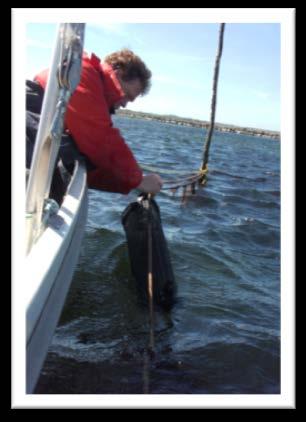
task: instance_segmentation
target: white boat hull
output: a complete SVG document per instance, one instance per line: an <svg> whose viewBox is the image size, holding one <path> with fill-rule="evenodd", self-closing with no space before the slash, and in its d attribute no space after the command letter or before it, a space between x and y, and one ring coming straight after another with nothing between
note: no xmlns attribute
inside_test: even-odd
<svg viewBox="0 0 306 422"><path fill-rule="evenodd" d="M26 390L27 394L33 393L53 335L62 311L79 255L81 243L87 217L87 209L88 203L86 181L86 169L82 164L78 164L59 212L51 218L48 227L34 245L27 258L27 281L29 285L27 291L27 329Z"/></svg>

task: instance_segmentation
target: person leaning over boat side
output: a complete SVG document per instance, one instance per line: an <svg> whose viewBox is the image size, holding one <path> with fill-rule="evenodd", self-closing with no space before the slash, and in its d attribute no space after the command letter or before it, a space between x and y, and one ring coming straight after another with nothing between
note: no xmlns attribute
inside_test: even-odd
<svg viewBox="0 0 306 422"><path fill-rule="evenodd" d="M150 87L151 72L139 57L130 50L123 49L107 56L103 62L94 54L88 55L84 53L82 61L82 69L80 83L72 95L65 116L66 133L70 134L75 142L78 149L90 162L88 173L88 188L126 194L136 188L142 191L155 194L159 192L163 183L161 177L155 173L144 176L132 152L126 143L118 129L113 127L111 116L120 107L124 107L130 102L134 101L138 96L146 94ZM33 79L45 90L49 70L44 70Z"/></svg>

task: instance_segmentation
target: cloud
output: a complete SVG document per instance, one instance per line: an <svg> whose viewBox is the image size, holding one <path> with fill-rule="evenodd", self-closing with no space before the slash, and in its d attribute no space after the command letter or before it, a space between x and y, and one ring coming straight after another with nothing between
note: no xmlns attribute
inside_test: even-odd
<svg viewBox="0 0 306 422"><path fill-rule="evenodd" d="M100 34L102 32L101 31L113 34L124 36L126 35L123 24L117 23L98 23L100 24L94 23L91 23L87 24L87 30Z"/></svg>
<svg viewBox="0 0 306 422"><path fill-rule="evenodd" d="M270 94L266 92L260 91L254 91L254 93L253 91L254 95L260 99L266 100L270 98Z"/></svg>
<svg viewBox="0 0 306 422"><path fill-rule="evenodd" d="M128 42L134 42L142 46L144 45L144 42L131 31L128 31L126 25L122 23L89 23L86 30L91 32L95 35L100 37L102 33L109 35L118 37L123 38Z"/></svg>
<svg viewBox="0 0 306 422"><path fill-rule="evenodd" d="M198 91L207 91L208 88L203 85L184 79L176 79L173 77L160 74L156 74L158 75L153 75L152 80L153 86L155 82L156 83L160 83L179 87L181 88L194 89Z"/></svg>
<svg viewBox="0 0 306 422"><path fill-rule="evenodd" d="M52 49L52 45L42 42L38 40L32 39L28 39L26 40L26 44L28 47L32 47L44 49Z"/></svg>
<svg viewBox="0 0 306 422"><path fill-rule="evenodd" d="M162 62L165 58L168 60L175 61L179 61L187 64L191 62L201 62L210 63L212 59L203 56L197 55L193 55L177 53L163 50L164 51L155 52L151 52L147 53L147 57L159 58Z"/></svg>

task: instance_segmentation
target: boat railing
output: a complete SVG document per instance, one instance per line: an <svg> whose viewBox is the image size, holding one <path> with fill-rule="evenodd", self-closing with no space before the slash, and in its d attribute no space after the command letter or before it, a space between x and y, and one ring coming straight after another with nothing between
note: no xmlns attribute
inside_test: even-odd
<svg viewBox="0 0 306 422"><path fill-rule="evenodd" d="M56 41L52 57L49 74L44 97L41 114L30 171L28 177L26 199L26 253L28 254L32 246L40 235L43 229L43 216L45 207L50 208L50 204L48 200L49 193L55 167L57 163L57 158L64 126L64 118L68 103L71 95L77 86L80 80L85 28L85 24L81 23L61 23L58 28Z"/></svg>

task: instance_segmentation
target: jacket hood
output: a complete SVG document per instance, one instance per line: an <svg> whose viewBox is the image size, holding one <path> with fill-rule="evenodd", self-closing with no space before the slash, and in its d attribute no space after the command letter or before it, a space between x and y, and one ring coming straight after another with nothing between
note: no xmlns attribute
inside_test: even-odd
<svg viewBox="0 0 306 422"><path fill-rule="evenodd" d="M119 81L114 70L109 64L105 63L101 63L99 58L94 54L92 53L90 58L87 56L84 57L85 60L90 62L96 70L98 70L101 75L104 86L105 99L109 108L113 107L117 102L123 98L125 94L122 89Z"/></svg>
<svg viewBox="0 0 306 422"><path fill-rule="evenodd" d="M111 66L106 63L101 63L100 59L96 55L92 53L90 57L87 53L83 52L83 66L84 63L92 65L95 70L99 72L103 82L105 99L108 107L110 109L120 100L125 96L115 72ZM47 82L49 70L45 68L45 70L36 75L34 79L36 81L45 89Z"/></svg>

